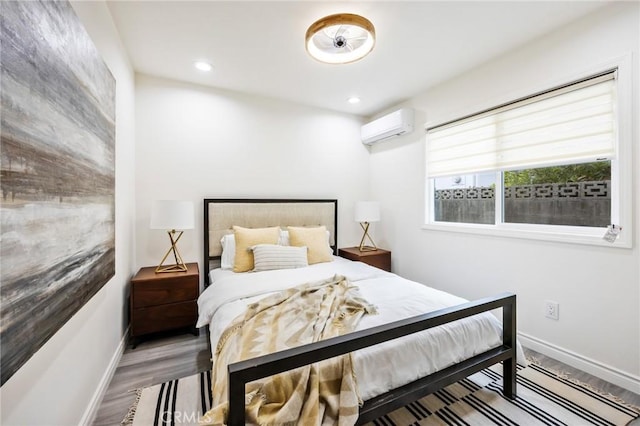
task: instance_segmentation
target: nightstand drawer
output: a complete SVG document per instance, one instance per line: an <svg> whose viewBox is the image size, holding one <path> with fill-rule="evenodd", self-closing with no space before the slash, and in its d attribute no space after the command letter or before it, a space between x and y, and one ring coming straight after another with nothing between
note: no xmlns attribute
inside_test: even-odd
<svg viewBox="0 0 640 426"><path fill-rule="evenodd" d="M171 303L194 300L198 298L199 287L198 276L178 278L169 278L158 281L138 282L133 286L132 293L132 301L134 309L150 306L156 306Z"/></svg>
<svg viewBox="0 0 640 426"><path fill-rule="evenodd" d="M194 335L198 335L199 331L195 326L197 319L197 299L199 295L199 271L197 263L188 263L186 272L155 273L155 267L142 267L131 280L130 305L130 325L133 349L137 344L139 336L164 331L189 327Z"/></svg>
<svg viewBox="0 0 640 426"><path fill-rule="evenodd" d="M339 248L339 256L350 260L362 262L386 271L391 271L391 251L380 249L369 251L359 251L358 247Z"/></svg>
<svg viewBox="0 0 640 426"><path fill-rule="evenodd" d="M161 331L185 327L194 327L197 320L197 303L193 301L184 302L167 305L149 307L141 309L135 309L132 313L132 327L131 334L134 336Z"/></svg>
<svg viewBox="0 0 640 426"><path fill-rule="evenodd" d="M372 256L364 258L357 259L357 261L361 261L370 265L376 267L385 271L389 271L390 273L391 267L391 262L390 255L383 255L379 256ZM355 258L351 260L356 260Z"/></svg>

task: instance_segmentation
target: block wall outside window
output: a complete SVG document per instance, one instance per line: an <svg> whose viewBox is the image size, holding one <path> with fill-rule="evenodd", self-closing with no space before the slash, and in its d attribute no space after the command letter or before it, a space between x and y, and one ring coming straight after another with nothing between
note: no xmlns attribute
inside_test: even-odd
<svg viewBox="0 0 640 426"><path fill-rule="evenodd" d="M510 223L605 227L611 222L611 196L610 191L611 181L599 181L524 185L511 186L504 189L504 223ZM472 187L470 188L442 189L435 191L434 213L436 221L483 224L495 224L495 189L491 187Z"/></svg>

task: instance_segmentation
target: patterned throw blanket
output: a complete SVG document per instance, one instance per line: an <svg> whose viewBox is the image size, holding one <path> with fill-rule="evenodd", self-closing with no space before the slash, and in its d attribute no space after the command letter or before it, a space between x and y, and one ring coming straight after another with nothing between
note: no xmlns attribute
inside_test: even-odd
<svg viewBox="0 0 640 426"><path fill-rule="evenodd" d="M345 334L353 331L360 318L366 313L375 314L375 308L360 297L357 288L342 276L336 276L331 279L305 284L267 297L254 304L249 305L246 312L235 319L222 335L216 349L216 362L213 373L213 408L202 417L200 423L206 425L224 425L226 421L228 407L227 398L227 366L231 363ZM265 425L353 425L358 417L359 406L362 402L359 397L350 353L249 383L246 387L246 424Z"/></svg>

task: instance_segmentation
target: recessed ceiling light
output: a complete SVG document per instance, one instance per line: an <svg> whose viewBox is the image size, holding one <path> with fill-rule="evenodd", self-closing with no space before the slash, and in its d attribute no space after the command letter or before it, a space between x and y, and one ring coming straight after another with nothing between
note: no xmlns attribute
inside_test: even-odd
<svg viewBox="0 0 640 426"><path fill-rule="evenodd" d="M348 103L352 104L356 104L360 102L361 100L360 98L356 96L352 96L347 99Z"/></svg>
<svg viewBox="0 0 640 426"><path fill-rule="evenodd" d="M210 63L203 61L196 61L195 63L194 61L194 66L199 70L207 72L212 70L212 66Z"/></svg>

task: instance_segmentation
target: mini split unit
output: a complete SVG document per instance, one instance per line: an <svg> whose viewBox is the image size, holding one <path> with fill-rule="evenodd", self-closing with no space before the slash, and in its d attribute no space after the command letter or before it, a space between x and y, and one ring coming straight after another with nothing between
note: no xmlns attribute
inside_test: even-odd
<svg viewBox="0 0 640 426"><path fill-rule="evenodd" d="M366 124L361 127L361 139L364 144L369 145L388 139L392 137L407 134L412 132L414 128L414 113L413 109L407 108L403 108L379 118Z"/></svg>

